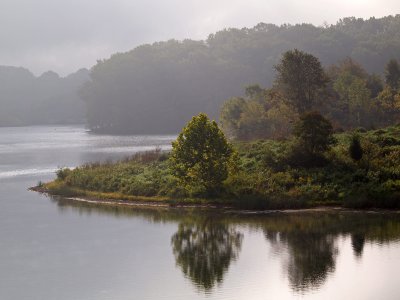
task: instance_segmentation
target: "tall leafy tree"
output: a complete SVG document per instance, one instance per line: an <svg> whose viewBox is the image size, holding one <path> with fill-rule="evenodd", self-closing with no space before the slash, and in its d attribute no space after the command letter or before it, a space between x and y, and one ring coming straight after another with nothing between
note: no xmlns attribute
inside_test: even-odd
<svg viewBox="0 0 400 300"><path fill-rule="evenodd" d="M268 121L266 118L266 116L264 108L258 101L253 100L246 102L246 108L242 113L238 125L238 132L237 137L244 140L254 138L264 138L268 137Z"/></svg>
<svg viewBox="0 0 400 300"><path fill-rule="evenodd" d="M261 103L259 104L264 104L266 95L266 90L262 88L257 84L253 85L250 85L245 88L245 93L246 97L252 100Z"/></svg>
<svg viewBox="0 0 400 300"><path fill-rule="evenodd" d="M383 112L384 122L385 123L393 124L399 120L400 110L400 93L398 93L389 86L385 86L385 87L382 92L378 95L377 100L378 104L382 111Z"/></svg>
<svg viewBox="0 0 400 300"><path fill-rule="evenodd" d="M276 83L284 93L285 98L289 104L295 108L300 114L311 110L317 102L321 93L326 86L327 81L327 77L318 58L308 53L295 49L284 53L280 62L275 68L278 74L277 75Z"/></svg>
<svg viewBox="0 0 400 300"><path fill-rule="evenodd" d="M372 74L368 76L367 81L367 87L370 91L371 95L372 98L376 98L383 89L384 88L381 77L379 75L375 74Z"/></svg>
<svg viewBox="0 0 400 300"><path fill-rule="evenodd" d="M222 188L222 183L228 176L229 167L233 157L234 151L215 121L210 121L206 114L202 113L194 117L183 129L176 140L172 144L173 147L170 159L172 173L176 176L183 186L196 191L204 192L209 195L217 193Z"/></svg>
<svg viewBox="0 0 400 300"><path fill-rule="evenodd" d="M222 106L220 114L220 121L223 129L226 134L231 137L238 137L239 128L239 124L241 117L242 113L246 110L247 102L242 98L238 98L237 97L226 100Z"/></svg>
<svg viewBox="0 0 400 300"><path fill-rule="evenodd" d="M357 124L359 126L370 126L370 120L369 116L372 111L373 104L371 100L370 92L366 86L365 80L360 79L356 77L348 88L349 92L349 109L350 115L353 120L353 124Z"/></svg>
<svg viewBox="0 0 400 300"><path fill-rule="evenodd" d="M337 96L336 103L334 103L340 111L343 126L349 127L360 126L370 126L373 120L370 117L373 111L374 103L371 98L371 89L368 85L368 80L371 78L361 66L349 59L347 59L337 67L332 78L333 84L332 86Z"/></svg>

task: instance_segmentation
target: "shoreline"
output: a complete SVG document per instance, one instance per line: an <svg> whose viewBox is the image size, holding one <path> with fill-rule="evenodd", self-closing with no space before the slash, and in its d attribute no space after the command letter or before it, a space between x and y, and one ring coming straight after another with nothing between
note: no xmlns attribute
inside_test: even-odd
<svg viewBox="0 0 400 300"><path fill-rule="evenodd" d="M171 198L160 198L141 196L130 196L130 199L118 198L113 198L78 195L76 196L70 196L59 194L53 193L48 189L36 186L28 188L28 190L40 193L50 197L58 197L78 202L114 206L141 207L153 207L157 208L161 207L166 208L199 208L222 209L236 209L232 206L213 203L199 203L202 199L195 199L199 202L195 203L184 203L185 200L175 200ZM90 193L96 194L96 192L92 192ZM100 193L104 195L107 193ZM192 202L195 202L193 198Z"/></svg>
<svg viewBox="0 0 400 300"><path fill-rule="evenodd" d="M274 213L291 213L314 212L340 212L363 213L400 213L400 209L383 209L377 208L361 209L347 208L339 205L331 206L324 206L324 205L312 207L286 209L266 209L262 210L237 208L232 205L231 206L218 204L192 203L194 204L180 202L174 203L169 203L173 199L167 200L152 201L150 197L135 197L137 200L117 199L111 198L107 199L85 196L68 196L52 193L47 189L35 186L37 187L29 187L28 190L40 193L49 197L60 198L71 201L76 202L99 205L120 207L141 208L183 208L213 209L224 210L228 210L243 214L254 214L256 215Z"/></svg>

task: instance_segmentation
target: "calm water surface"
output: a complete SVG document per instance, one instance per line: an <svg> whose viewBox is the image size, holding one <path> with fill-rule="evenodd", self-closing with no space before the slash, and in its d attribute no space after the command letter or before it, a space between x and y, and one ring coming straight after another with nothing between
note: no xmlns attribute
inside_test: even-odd
<svg viewBox="0 0 400 300"><path fill-rule="evenodd" d="M27 127L23 128L0 128L0 299L41 299L75 300L97 299L285 299L400 299L400 218L399 214L311 212L272 213L260 215L225 211L139 208L135 209L105 207L49 198L27 191L27 187L54 178L54 171L59 167L73 167L85 162L120 158L138 151L159 148L168 149L173 136L124 136L118 137L89 135L82 127Z"/></svg>

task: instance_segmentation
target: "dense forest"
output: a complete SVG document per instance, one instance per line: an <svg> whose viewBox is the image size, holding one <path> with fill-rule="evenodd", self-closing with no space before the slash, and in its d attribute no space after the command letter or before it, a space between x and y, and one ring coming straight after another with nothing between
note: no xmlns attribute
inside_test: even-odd
<svg viewBox="0 0 400 300"><path fill-rule="evenodd" d="M83 69L66 77L62 78L57 74L51 71L44 73L38 77L34 76L31 72L23 68L0 66L0 126L16 126L33 125L56 124L85 124L86 110L85 104L78 95L79 90L84 83L88 81L89 77L89 70Z"/></svg>
<svg viewBox="0 0 400 300"><path fill-rule="evenodd" d="M242 96L246 85L257 84L263 87L269 87L274 83L275 69L285 51L295 48L313 55L319 58L327 74L332 76L337 86L330 86L342 97L348 97L348 91L341 90L340 83L345 90L350 85L360 88L360 92L368 92L372 98L377 97L374 93L381 92L380 82L384 83L383 73L388 62L392 59L400 59L400 14L379 19L373 18L366 20L354 18L344 18L332 26L318 27L308 24L278 26L271 24L261 23L252 28L234 29L226 29L211 35L204 41L185 40L181 41L173 40L140 46L129 52L116 54L109 59L100 61L91 71L91 81L82 89L82 95L88 106L87 121L90 129L98 132L119 133L177 133L189 119L200 111L207 113L212 118L217 119L223 102L234 95ZM346 62L356 66L362 74L349 74L357 78L346 78ZM371 126L376 124L366 124L367 117L360 115L357 119L360 126ZM345 128L356 124L347 124L345 119L340 120L340 116L333 116L341 122L340 127ZM368 85L368 91L362 88L366 81ZM377 85L378 91L374 90L373 85Z"/></svg>
<svg viewBox="0 0 400 300"><path fill-rule="evenodd" d="M221 111L220 120L226 134L235 139L246 140L271 138L275 139L286 138L292 133L293 127L298 118L306 112L320 112L328 118L336 131L340 131L358 128L370 129L400 123L400 66L397 60L393 59L386 64L383 79L375 74L368 74L363 67L349 58L324 70L318 58L310 54L294 49L284 53L280 62L274 67L277 74L272 87L265 89L257 85L251 85L245 88L245 97L233 97L224 102Z"/></svg>

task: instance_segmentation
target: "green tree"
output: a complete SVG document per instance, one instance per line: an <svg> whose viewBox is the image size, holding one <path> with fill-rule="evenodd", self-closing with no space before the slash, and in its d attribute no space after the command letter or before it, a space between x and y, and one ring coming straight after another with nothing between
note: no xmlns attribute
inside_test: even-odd
<svg viewBox="0 0 400 300"><path fill-rule="evenodd" d="M299 120L295 125L293 133L299 139L302 146L308 154L317 155L322 153L329 149L330 145L334 143L333 133L333 129L331 123L318 112L310 112L302 115Z"/></svg>
<svg viewBox="0 0 400 300"><path fill-rule="evenodd" d="M321 93L326 86L327 78L318 58L310 54L294 49L284 53L280 62L275 68L278 73L277 75L276 82L280 89L282 90L287 102L296 109L298 113L303 113L312 109L315 105Z"/></svg>
<svg viewBox="0 0 400 300"><path fill-rule="evenodd" d="M385 80L386 84L390 86L393 90L397 90L399 88L400 82L400 67L396 59L391 59L387 64L385 68Z"/></svg>
<svg viewBox="0 0 400 300"><path fill-rule="evenodd" d="M266 118L264 107L256 101L247 101L246 108L241 115L238 125L238 132L237 136L239 139L246 140L257 138L264 138L268 137L268 121Z"/></svg>
<svg viewBox="0 0 400 300"><path fill-rule="evenodd" d="M371 92L367 85L367 80L362 77L354 75L351 71L346 70L344 71L340 71L336 76L333 86L334 91L338 94L339 98L338 100L339 106L343 112L348 126L369 126L371 122L370 114L373 112L373 103L371 100Z"/></svg>
<svg viewBox="0 0 400 300"><path fill-rule="evenodd" d="M355 161L360 161L362 158L363 154L363 150L361 145L359 136L355 134L351 138L351 140L349 148L349 153L351 158Z"/></svg>
<svg viewBox="0 0 400 300"><path fill-rule="evenodd" d="M370 114L373 110L373 102L371 101L371 97L370 92L366 86L366 81L359 78L355 78L348 88L349 94L348 102L350 115L353 122L359 126L370 126L372 121L370 117L369 118Z"/></svg>
<svg viewBox="0 0 400 300"><path fill-rule="evenodd" d="M225 101L221 109L220 115L220 119L221 125L225 133L230 137L237 137L239 127L239 123L241 116L243 112L246 108L247 102L242 98L231 98Z"/></svg>
<svg viewBox="0 0 400 300"><path fill-rule="evenodd" d="M400 108L400 93L396 93L390 86L385 86L385 87L382 92L378 95L377 100L378 105L382 109L383 113L383 124L392 124L398 121L399 120Z"/></svg>
<svg viewBox="0 0 400 300"><path fill-rule="evenodd" d="M180 181L182 185L195 191L204 192L208 195L212 195L220 191L223 182L228 176L228 171L234 156L234 151L215 121L210 121L206 114L202 113L194 117L183 129L176 140L172 144L173 147L170 159L171 171Z"/></svg>
<svg viewBox="0 0 400 300"><path fill-rule="evenodd" d="M288 136L291 132L293 120L297 118L295 111L282 100L281 92L274 89L263 89L258 85L247 86L245 93L247 98L233 98L229 99L223 104L220 115L220 122L224 131L229 137L244 140L274 138L283 138Z"/></svg>
<svg viewBox="0 0 400 300"><path fill-rule="evenodd" d="M368 76L366 85L369 90L370 90L371 96L372 98L376 98L383 89L384 88L383 85L382 81L379 75L373 74L372 74Z"/></svg>
<svg viewBox="0 0 400 300"><path fill-rule="evenodd" d="M250 85L245 88L245 94L248 99L255 101L261 104L264 104L266 96L266 90L262 88L257 84L253 85Z"/></svg>

